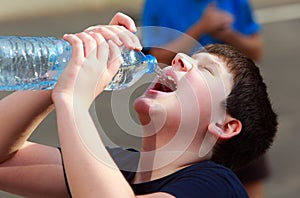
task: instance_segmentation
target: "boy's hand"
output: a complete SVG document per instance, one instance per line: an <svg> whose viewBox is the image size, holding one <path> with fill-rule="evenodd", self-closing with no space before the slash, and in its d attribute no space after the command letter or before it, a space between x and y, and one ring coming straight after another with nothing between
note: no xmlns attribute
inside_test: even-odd
<svg viewBox="0 0 300 198"><path fill-rule="evenodd" d="M122 46L123 45L130 49L142 50L142 47L138 38L134 33L136 31L136 27L134 21L129 17L128 16L121 13L117 13L113 18L110 23L109 25L102 25L92 26L84 30L85 33L94 32L100 33L106 40L111 40L115 42L118 46Z"/></svg>
<svg viewBox="0 0 300 198"><path fill-rule="evenodd" d="M76 103L76 105L84 105L85 108L89 108L95 97L101 93L111 80L117 71L122 61L119 47L113 41L106 41L102 34L90 32L90 33L83 32L75 35L65 35L64 39L72 45L72 57L69 63L59 79L53 91L52 96L54 102L61 99Z"/></svg>

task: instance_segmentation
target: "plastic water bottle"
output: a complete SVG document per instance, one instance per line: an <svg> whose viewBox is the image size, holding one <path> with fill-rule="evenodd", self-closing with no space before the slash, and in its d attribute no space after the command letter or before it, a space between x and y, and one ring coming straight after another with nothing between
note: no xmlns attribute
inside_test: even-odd
<svg viewBox="0 0 300 198"><path fill-rule="evenodd" d="M60 75L70 60L72 52L71 45L64 40L53 37L27 37L5 36L0 36L0 90L12 91L15 90L44 90L53 89ZM116 75L113 78L111 82L106 88L106 90L119 90L131 86L145 74L154 72L161 76L162 72L158 66L156 58L150 55L144 55L142 52L128 49L123 47L121 51L122 57L124 61Z"/></svg>

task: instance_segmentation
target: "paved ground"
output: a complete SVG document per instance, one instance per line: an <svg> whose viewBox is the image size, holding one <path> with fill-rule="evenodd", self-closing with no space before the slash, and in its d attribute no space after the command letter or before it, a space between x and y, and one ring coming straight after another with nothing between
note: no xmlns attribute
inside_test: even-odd
<svg viewBox="0 0 300 198"><path fill-rule="evenodd" d="M288 197L294 198L299 197L300 191L300 173L298 170L300 166L300 160L298 152L300 148L299 144L300 136L298 129L300 114L300 82L299 77L300 71L299 58L300 42L299 38L300 32L300 19L284 21L263 24L264 29L263 34L265 45L265 57L261 65L262 72L269 87L269 91L275 107L279 115L279 132L275 142L269 154L269 158L271 162L272 174L266 186L266 198L277 198ZM0 26L6 28L1 28L0 34L5 35L43 35L60 36L66 32L76 32L89 25L103 22L106 23L116 10L103 10L100 12L80 12L76 14L67 14L63 16L60 15L53 18L41 18L37 19L6 22L2 22ZM55 121L55 115L51 114L47 120L39 127L37 132L32 135L31 139L51 145L58 145ZM104 112L105 117L99 117L101 123L105 123L103 127L106 129L111 122L110 102L110 94L106 93L98 99L96 105L97 111ZM264 8L271 5L285 4L298 1L269 0L263 1L253 0L257 8ZM132 139L126 134L121 135L112 133L111 137L116 142L126 146L129 141L134 141L137 145L137 141ZM0 197L18 197L10 194L0 192ZM137 19L138 12L127 12ZM0 92L0 99L9 93Z"/></svg>
<svg viewBox="0 0 300 198"><path fill-rule="evenodd" d="M250 0L252 1L255 8L261 8L273 6L285 5L286 4L299 3L300 1L298 0L262 0L264 1L260 0Z"/></svg>
<svg viewBox="0 0 300 198"><path fill-rule="evenodd" d="M298 126L300 115L300 107L299 103L300 99L300 81L298 76L300 72L299 63L299 57L300 41L298 38L300 31L300 19L284 22L268 24L264 25L264 39L266 46L266 51L265 58L262 64L262 70L269 86L271 97L279 115L279 132L274 145L270 153L270 157L272 164L272 169L273 173L267 186L267 194L269 198L282 197L299 197L300 187L300 175L298 170L300 163L299 155L300 145L299 147L300 134L298 130Z"/></svg>

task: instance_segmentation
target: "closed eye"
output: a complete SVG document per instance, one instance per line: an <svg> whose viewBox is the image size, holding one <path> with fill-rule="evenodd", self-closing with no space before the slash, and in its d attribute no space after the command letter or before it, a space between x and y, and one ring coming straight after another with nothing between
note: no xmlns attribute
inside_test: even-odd
<svg viewBox="0 0 300 198"><path fill-rule="evenodd" d="M205 67L203 68L206 69L208 71L212 74L213 74L211 70L209 69L211 68Z"/></svg>
<svg viewBox="0 0 300 198"><path fill-rule="evenodd" d="M199 66L197 67L201 70L205 70L208 71L211 75L215 75L214 74L211 68L204 66Z"/></svg>

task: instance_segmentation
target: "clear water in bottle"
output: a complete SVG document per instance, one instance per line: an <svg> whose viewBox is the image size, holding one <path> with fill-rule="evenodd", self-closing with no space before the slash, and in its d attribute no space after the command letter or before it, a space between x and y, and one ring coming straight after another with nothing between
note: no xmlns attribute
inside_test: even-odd
<svg viewBox="0 0 300 198"><path fill-rule="evenodd" d="M0 90L13 90L42 89L52 89L54 86L59 76L69 61L71 56L71 47L67 42L53 37L27 37L1 36L0 41Z"/></svg>
<svg viewBox="0 0 300 198"><path fill-rule="evenodd" d="M53 37L30 37L0 36L0 90L6 90L10 91L17 90L42 90L53 89L60 75L68 63L71 57L72 51L70 44L64 40ZM122 53L123 63L111 83L107 86L105 90L116 90L123 89L132 85L145 74L154 72L161 76L162 73L158 66L156 58L150 55L145 56L142 52L128 49L124 47L121 49Z"/></svg>
<svg viewBox="0 0 300 198"><path fill-rule="evenodd" d="M141 52L140 51L130 50L124 47L121 50L122 54L123 62L121 66L116 74L113 78L109 85L104 89L107 90L120 90L129 87L138 81L144 74L149 73L157 73L160 69L157 62L156 58L150 55L146 55L146 56Z"/></svg>

